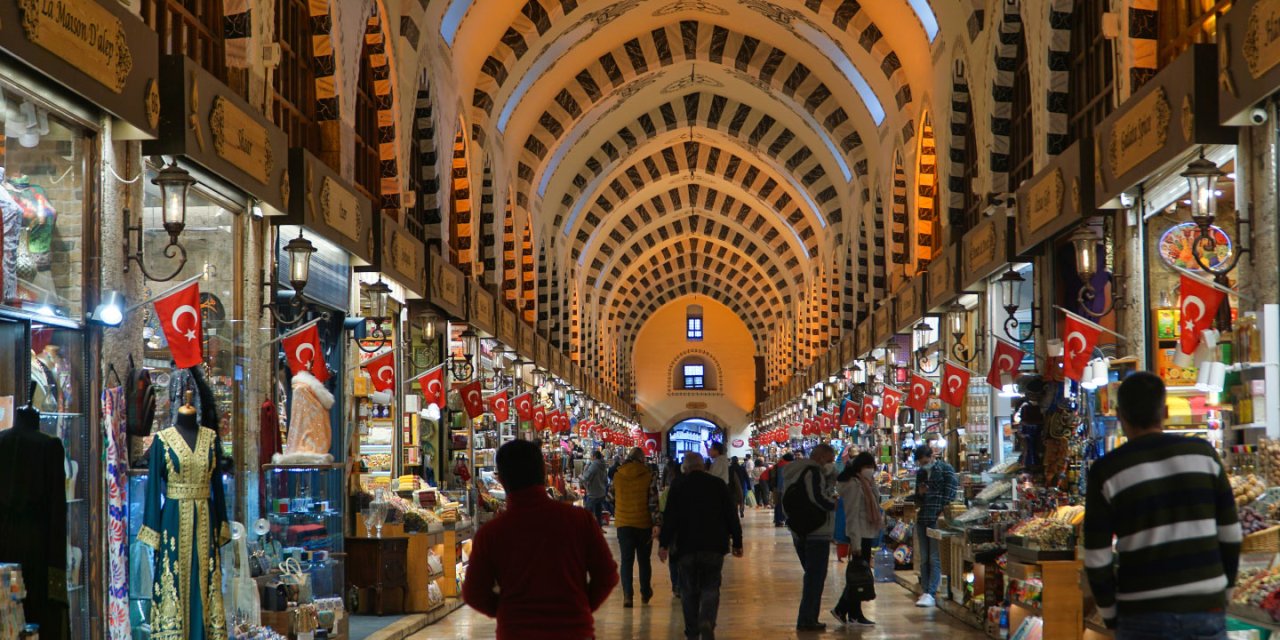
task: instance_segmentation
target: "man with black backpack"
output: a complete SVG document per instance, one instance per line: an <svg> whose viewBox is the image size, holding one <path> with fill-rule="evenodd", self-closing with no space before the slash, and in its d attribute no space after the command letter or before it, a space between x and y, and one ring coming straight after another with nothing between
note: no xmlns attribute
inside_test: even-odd
<svg viewBox="0 0 1280 640"><path fill-rule="evenodd" d="M828 444L818 444L807 459L797 459L784 468L784 488L781 502L786 515L786 523L792 534L794 547L804 570L803 587L796 628L800 631L823 631L827 626L818 621L822 596L828 568L834 521L833 517L836 506L834 495L834 449Z"/></svg>

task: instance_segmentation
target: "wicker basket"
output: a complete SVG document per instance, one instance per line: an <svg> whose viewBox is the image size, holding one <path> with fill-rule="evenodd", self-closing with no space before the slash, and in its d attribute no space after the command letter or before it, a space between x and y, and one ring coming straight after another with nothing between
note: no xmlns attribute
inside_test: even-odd
<svg viewBox="0 0 1280 640"><path fill-rule="evenodd" d="M1267 528L1244 537L1242 543L1241 553L1275 553L1280 552L1280 525Z"/></svg>

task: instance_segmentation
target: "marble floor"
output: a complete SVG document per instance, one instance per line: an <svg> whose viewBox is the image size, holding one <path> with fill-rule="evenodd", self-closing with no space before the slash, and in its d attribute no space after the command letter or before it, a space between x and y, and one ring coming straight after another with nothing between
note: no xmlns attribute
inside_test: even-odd
<svg viewBox="0 0 1280 640"><path fill-rule="evenodd" d="M871 640L897 640L944 637L948 640L979 640L986 636L937 609L915 609L910 593L893 583L878 585L878 599L866 606L867 615L878 624L873 628L840 627L828 612L842 588L843 565L835 564L834 552L824 595L823 622L829 625L826 633L799 633L793 628L800 595L802 574L785 529L773 528L770 512L748 512L745 522L744 559L726 558L718 625L717 638L764 638L773 639L843 637ZM659 564L654 551L655 596L649 605L640 605L638 596L635 609L623 609L623 595L619 587L596 613L596 628L598 640L633 639L637 640L682 638L683 622L679 602L672 598L666 565ZM411 640L445 640L493 637L495 622L465 607L413 636ZM611 526L605 533L617 557L616 534Z"/></svg>

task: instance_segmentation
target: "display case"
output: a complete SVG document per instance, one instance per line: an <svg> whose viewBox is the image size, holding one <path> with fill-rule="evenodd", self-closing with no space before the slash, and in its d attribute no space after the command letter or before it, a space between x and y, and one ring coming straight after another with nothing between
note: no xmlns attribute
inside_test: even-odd
<svg viewBox="0 0 1280 640"><path fill-rule="evenodd" d="M314 598L341 597L345 582L344 517L344 466L340 464L318 465L263 465L267 517L270 527L270 535L286 549L299 547L310 560L304 563L304 570L310 574Z"/></svg>

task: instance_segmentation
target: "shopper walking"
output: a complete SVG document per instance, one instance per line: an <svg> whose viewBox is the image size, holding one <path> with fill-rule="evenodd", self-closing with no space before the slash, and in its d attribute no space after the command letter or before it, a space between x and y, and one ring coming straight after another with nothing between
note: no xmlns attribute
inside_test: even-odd
<svg viewBox="0 0 1280 640"><path fill-rule="evenodd" d="M818 621L822 595L829 563L835 505L834 494L834 449L828 444L819 444L813 448L809 458L797 460L784 467L785 485L782 500L795 550L804 571L802 596L797 616L796 629L802 631L823 631L827 626Z"/></svg>
<svg viewBox="0 0 1280 640"><path fill-rule="evenodd" d="M600 528L604 526L603 512L606 499L609 481L602 452L597 449L592 452L592 458L585 469L580 479L580 483L585 492L584 507L594 515Z"/></svg>
<svg viewBox="0 0 1280 640"><path fill-rule="evenodd" d="M757 460L749 470L749 474L752 480L753 490L757 508L766 508L769 506L768 501L768 479L766 475L767 467L763 460Z"/></svg>
<svg viewBox="0 0 1280 640"><path fill-rule="evenodd" d="M786 520L786 515L782 505L782 495L785 485L784 468L795 460L794 454L787 451L770 471L771 487L773 495L774 513L774 527L784 527Z"/></svg>
<svg viewBox="0 0 1280 640"><path fill-rule="evenodd" d="M684 481L685 476L682 470L682 465L678 463L672 457L665 480L666 485L660 494L659 501L660 512L665 514L667 504L671 491ZM679 570L679 563L669 561L668 566L673 596L676 600L681 598ZM674 553L674 548L670 548L670 552Z"/></svg>
<svg viewBox="0 0 1280 640"><path fill-rule="evenodd" d="M464 601L478 612L497 619L497 639L548 640L594 637L592 613L605 601L618 581L617 569L602 533L587 512L550 499L546 492L544 459L537 443L517 439L500 447L496 456L497 475L507 491L507 509L476 532L463 590Z"/></svg>
<svg viewBox="0 0 1280 640"><path fill-rule="evenodd" d="M745 509L746 497L750 490L750 481L743 466L739 463L738 458L735 456L730 458L729 469L729 485L738 510L739 518L745 517Z"/></svg>
<svg viewBox="0 0 1280 640"><path fill-rule="evenodd" d="M658 524L659 492L655 474L647 467L643 449L637 447L630 450L625 463L620 466L613 479L615 516L621 559L621 576L625 608L633 608L633 567L638 564L641 601L647 605L653 594L651 583L651 555L654 526Z"/></svg>
<svg viewBox="0 0 1280 640"><path fill-rule="evenodd" d="M923 501L917 515L916 532L920 541L920 576L923 592L915 606L926 608L936 606L935 595L941 581L941 553L938 539L927 537L927 529L936 527L937 521L943 510L956 496L959 484L956 472L947 462L936 458L930 444L922 444L913 452L916 464L928 473Z"/></svg>
<svg viewBox="0 0 1280 640"><path fill-rule="evenodd" d="M685 454L684 465L686 476L672 491L668 499L661 528L659 558L665 562L670 554L672 563L679 563L686 638L714 639L724 557L731 549L735 557L743 557L742 529L726 484L706 472L702 457L694 451Z"/></svg>
<svg viewBox="0 0 1280 640"><path fill-rule="evenodd" d="M874 622L867 618L861 607L861 603L875 598L874 581L871 572L871 555L873 542L883 529L883 514L880 508L879 495L874 483L875 459L870 452L861 452L837 475L837 490L844 505L845 529L852 545L860 551L851 557L846 568L844 591L831 613L843 624L853 624L859 626L873 626Z"/></svg>
<svg viewBox="0 0 1280 640"><path fill-rule="evenodd" d="M1107 627L1116 629L1116 640L1226 640L1224 610L1237 574L1242 535L1233 495L1224 466L1213 447L1204 440L1163 433L1166 389L1160 378L1146 371L1130 374L1118 387L1118 415L1127 442L1095 462L1089 470L1084 524L1085 566L1091 590Z"/></svg>
<svg viewBox="0 0 1280 640"><path fill-rule="evenodd" d="M707 469L710 474L720 479L727 484L729 483L729 463L728 459L725 455L725 448L722 442L712 442L708 448L708 455L710 460L706 462Z"/></svg>

